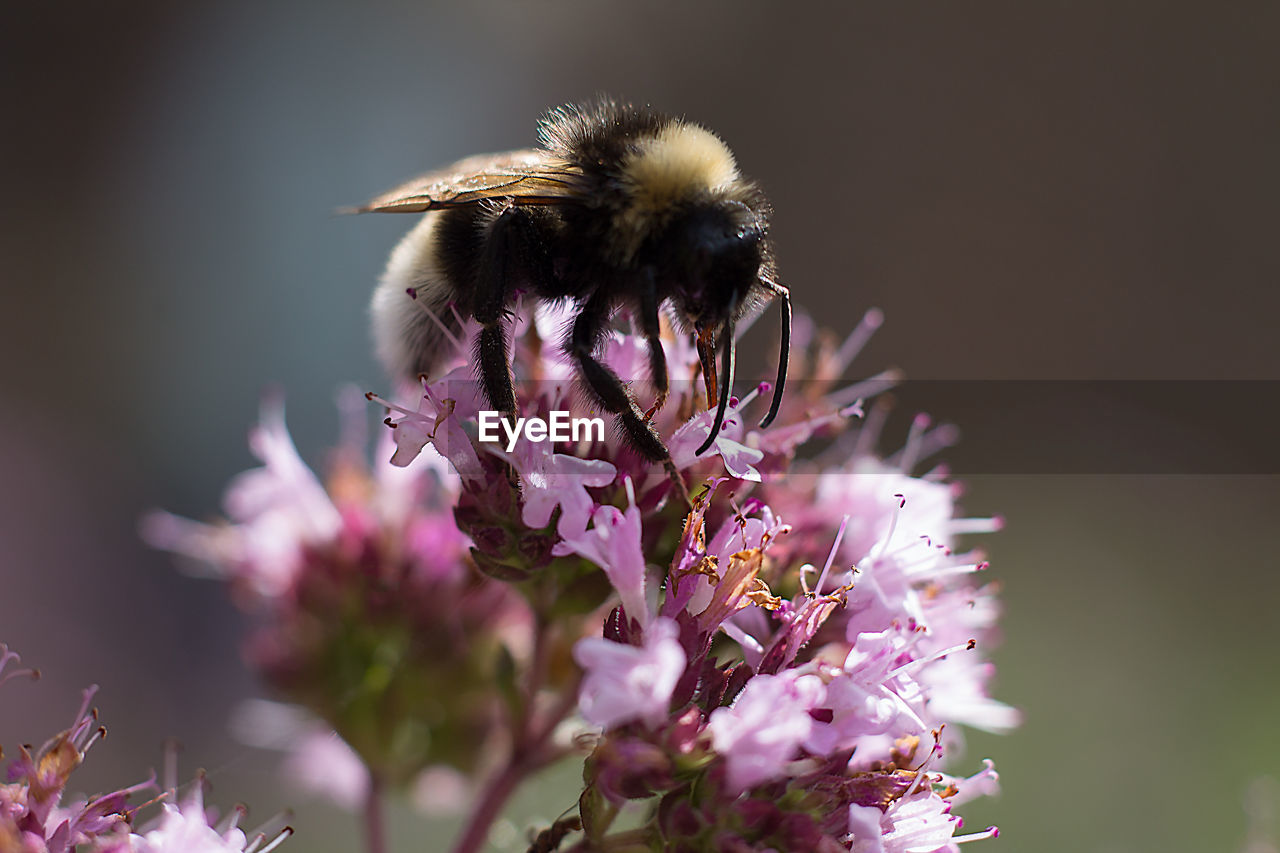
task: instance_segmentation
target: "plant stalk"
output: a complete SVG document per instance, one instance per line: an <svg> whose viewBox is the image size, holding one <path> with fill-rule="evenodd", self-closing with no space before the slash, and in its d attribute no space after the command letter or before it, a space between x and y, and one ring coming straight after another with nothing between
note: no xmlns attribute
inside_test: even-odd
<svg viewBox="0 0 1280 853"><path fill-rule="evenodd" d="M367 853L387 853L386 841L384 795L384 787L381 779L376 773L371 773L369 785L364 804L364 824Z"/></svg>

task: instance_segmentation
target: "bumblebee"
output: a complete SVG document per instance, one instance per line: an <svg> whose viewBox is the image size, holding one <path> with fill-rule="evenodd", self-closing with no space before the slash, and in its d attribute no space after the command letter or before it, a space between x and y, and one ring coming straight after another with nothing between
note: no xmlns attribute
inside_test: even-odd
<svg viewBox="0 0 1280 853"><path fill-rule="evenodd" d="M573 300L577 312L563 344L590 399L613 415L634 450L672 470L669 452L650 420L669 394L669 379L658 330L663 309L679 330L695 333L709 407L717 406L711 432L697 452L704 453L722 426L735 373L735 326L774 297L780 301L783 319L778 376L764 427L777 415L787 370L790 322L789 290L778 281L768 235L769 205L759 186L740 175L732 152L716 135L698 125L642 107L604 100L586 106L564 106L548 112L538 125L538 148L469 158L407 183L357 210L426 214L394 250L372 301L372 323L378 355L390 371L407 376L433 373L454 348L462 322L472 317L481 326L475 344L475 361L484 394L494 409L514 419L516 408L505 321L518 293L549 301ZM616 308L628 307L647 343L649 367L658 399L646 414L614 371L597 358L596 352Z"/></svg>

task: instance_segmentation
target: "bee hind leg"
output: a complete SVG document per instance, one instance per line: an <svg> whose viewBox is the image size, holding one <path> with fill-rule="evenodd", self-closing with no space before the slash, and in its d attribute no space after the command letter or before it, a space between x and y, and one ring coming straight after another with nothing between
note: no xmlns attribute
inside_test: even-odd
<svg viewBox="0 0 1280 853"><path fill-rule="evenodd" d="M514 423L516 412L516 402L511 371L507 356L506 330L500 321L482 326L477 338L476 349L476 362L484 396L494 408Z"/></svg>
<svg viewBox="0 0 1280 853"><path fill-rule="evenodd" d="M529 211L507 203L490 209L480 261L473 316L483 326L476 340L475 361L485 398L514 425L518 414L513 377L508 354L508 342L505 321L509 315L510 282L524 280L541 284L550 277L550 261L542 249L536 223Z"/></svg>

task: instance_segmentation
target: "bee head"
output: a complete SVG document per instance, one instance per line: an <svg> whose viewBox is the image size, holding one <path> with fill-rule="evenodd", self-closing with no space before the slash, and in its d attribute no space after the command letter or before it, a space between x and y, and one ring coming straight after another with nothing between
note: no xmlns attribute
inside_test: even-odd
<svg viewBox="0 0 1280 853"><path fill-rule="evenodd" d="M734 202L695 207L672 222L665 244L666 252L658 259L679 315L696 328L718 331L729 321L738 319L751 303L750 297L759 286L759 276L765 253L765 226L756 214L744 205Z"/></svg>

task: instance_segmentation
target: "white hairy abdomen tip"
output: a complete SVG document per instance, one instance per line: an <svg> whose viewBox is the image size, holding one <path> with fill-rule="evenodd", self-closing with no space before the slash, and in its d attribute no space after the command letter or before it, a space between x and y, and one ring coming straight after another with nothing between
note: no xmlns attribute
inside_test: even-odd
<svg viewBox="0 0 1280 853"><path fill-rule="evenodd" d="M427 213L394 249L372 298L370 309L372 330L376 354L388 371L401 377L427 371L439 354L452 345L439 322L448 322L447 317L450 289L438 262L435 231L441 215L437 213Z"/></svg>

